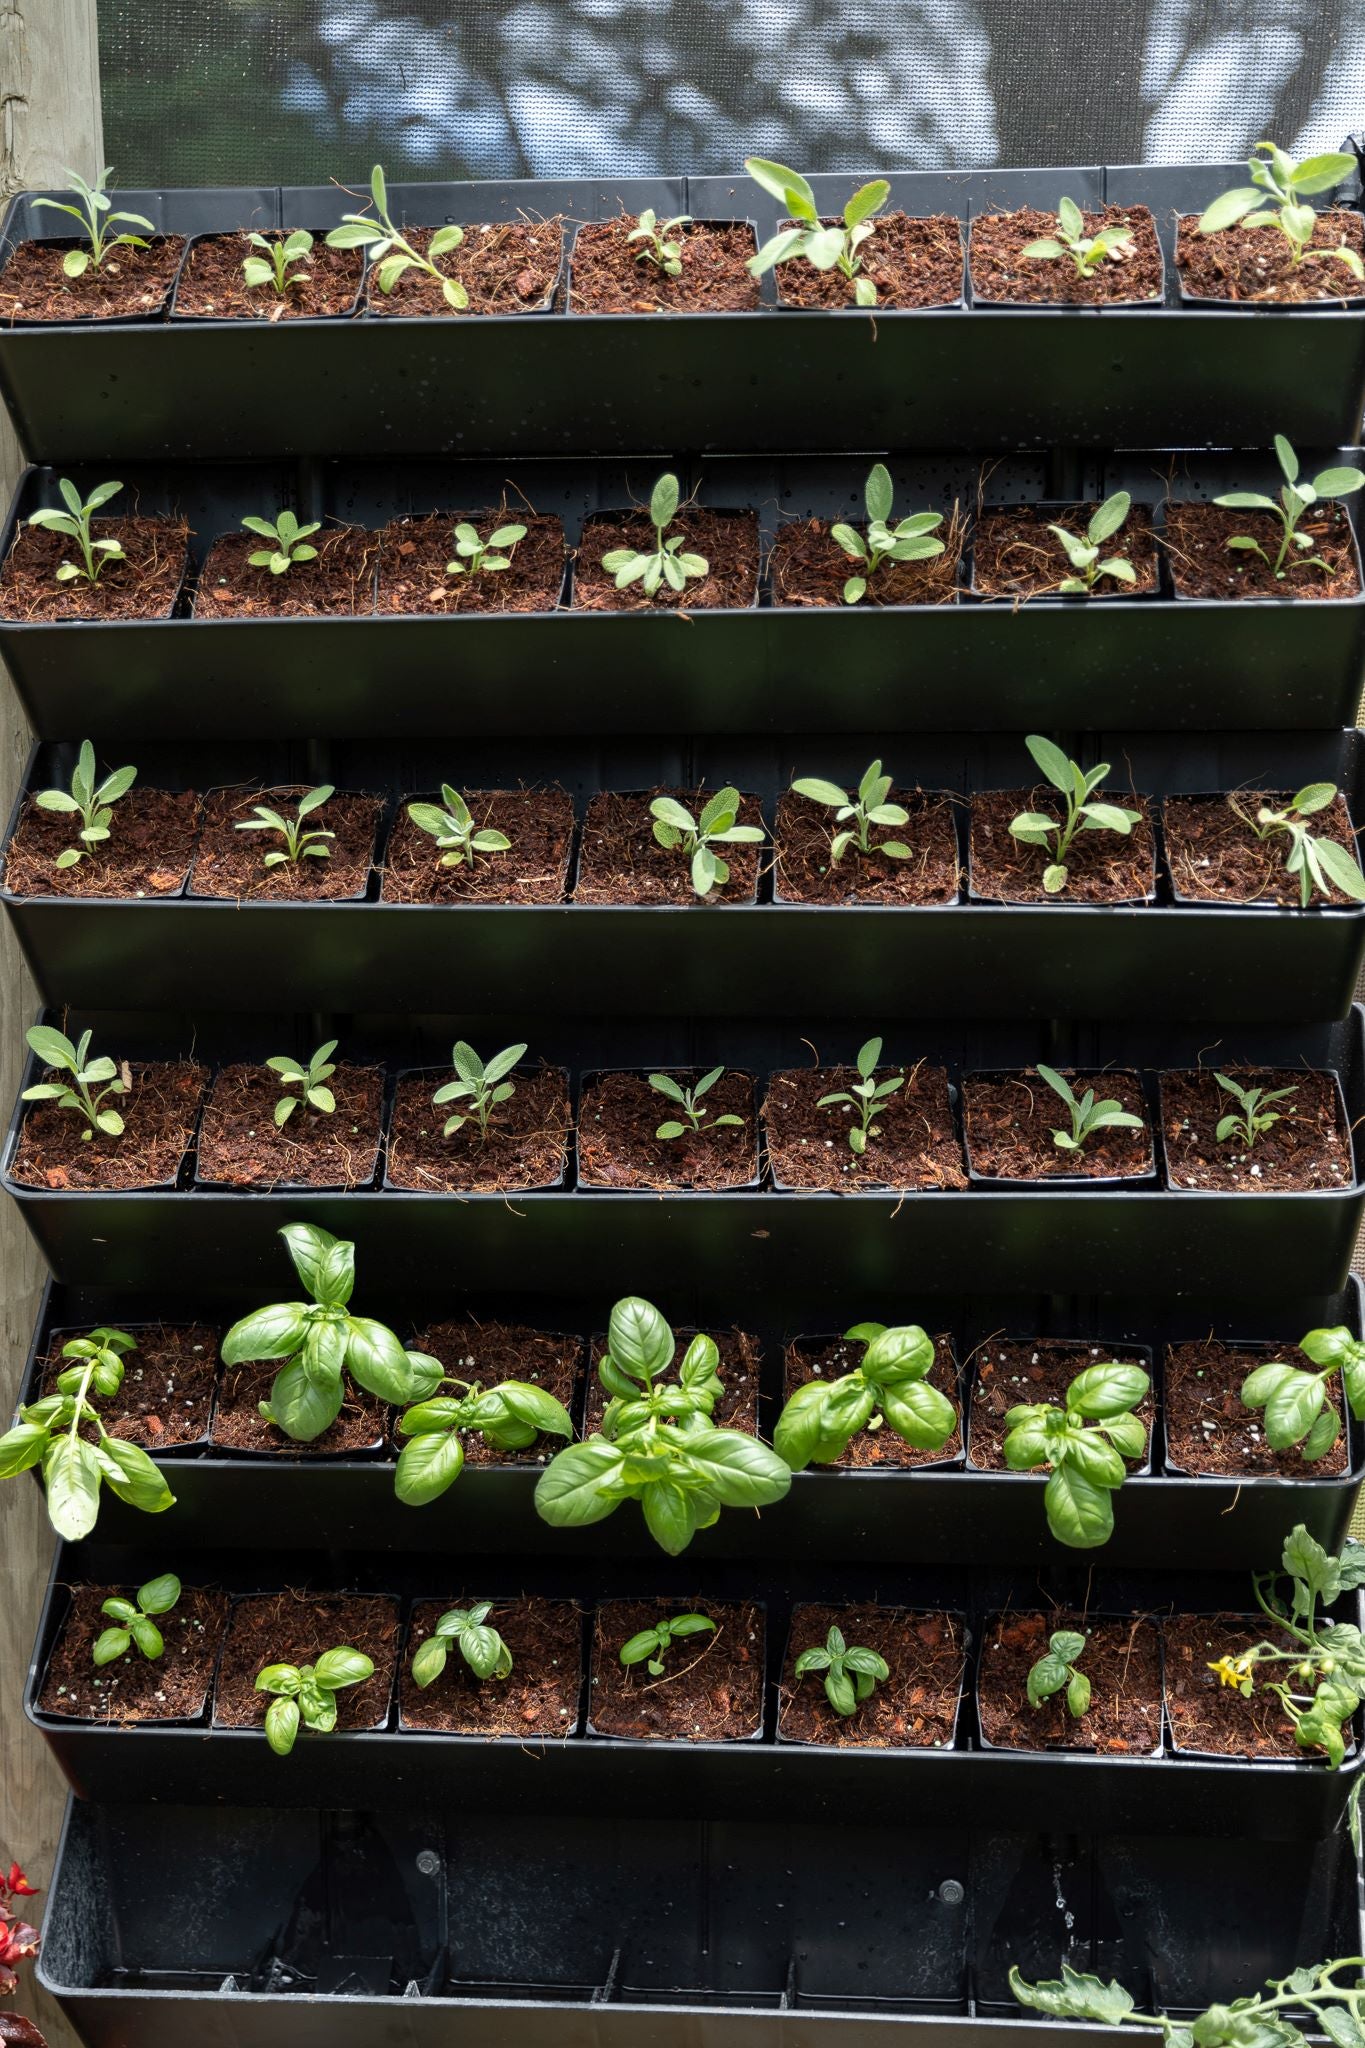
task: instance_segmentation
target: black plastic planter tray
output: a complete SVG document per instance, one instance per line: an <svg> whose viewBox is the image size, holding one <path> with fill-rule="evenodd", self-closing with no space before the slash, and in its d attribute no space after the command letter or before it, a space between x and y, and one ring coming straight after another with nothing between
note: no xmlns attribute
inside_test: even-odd
<svg viewBox="0 0 1365 2048"><path fill-rule="evenodd" d="M38 623L0 622L0 651L39 738L220 737L435 737L599 732L909 732L914 730L1105 728L1120 731L1337 729L1354 724L1365 645L1365 598L1318 601L1145 599L1094 604L959 602L936 607L756 607L707 611L502 614ZM180 511L190 521L194 570L215 538L251 514L292 502L303 515L375 526L405 512L496 504L504 489L562 517L572 547L589 512L642 500L670 462L708 506L755 506L768 539L783 516L846 516L859 500L870 457L710 460L692 467L663 452L631 463L490 464L153 469L121 466L127 503L146 513ZM1269 454L1171 458L1179 494L1201 496L1270 483ZM897 486L918 503L974 502L978 465L952 459L897 464ZM1140 468L1139 495L1158 497L1151 458L1126 457L1078 469L1066 487L1099 495ZM7 553L17 519L56 499L57 471L29 470L21 481L0 544ZM990 501L1051 496L1040 463L1016 462L991 478ZM108 474L80 464L73 479L87 489ZM1305 468L1334 454L1302 445Z"/></svg>
<svg viewBox="0 0 1365 2048"><path fill-rule="evenodd" d="M1359 310L1181 307L1171 258L1174 209L1198 210L1245 174L1244 165L894 174L889 207L920 214L972 215L1027 205L1148 203L1156 216L1167 259L1166 305L1100 311L987 307L868 314L779 311L771 278L756 315L586 316L561 313L439 319L363 315L351 321L133 323L13 327L0 334L0 385L26 446L47 458L122 460L155 446L174 458L320 452L346 442L358 452L444 447L470 452L618 451L649 444L664 417L682 448L785 448L798 418L808 445L972 446L1259 442L1270 418L1294 441L1353 439L1365 390L1365 322ZM765 237L776 222L777 204L744 176L390 186L394 217L414 225L530 216L611 217L623 207L723 220L752 217ZM331 187L114 193L167 232L329 225L365 198ZM52 228L24 194L7 214L3 246ZM819 204L839 209L857 181L842 173L813 179Z"/></svg>

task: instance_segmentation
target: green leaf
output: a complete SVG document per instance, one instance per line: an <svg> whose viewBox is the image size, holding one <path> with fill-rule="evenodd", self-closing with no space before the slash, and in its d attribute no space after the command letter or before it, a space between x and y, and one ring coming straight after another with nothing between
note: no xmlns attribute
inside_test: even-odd
<svg viewBox="0 0 1365 2048"><path fill-rule="evenodd" d="M1069 1676L1066 1663L1053 1654L1045 1654L1032 1665L1027 1675L1026 1690L1029 1703L1036 1708L1067 1686Z"/></svg>
<svg viewBox="0 0 1365 2048"><path fill-rule="evenodd" d="M1239 223L1251 212L1261 205L1264 195L1258 187L1247 186L1233 189L1218 196L1202 214L1198 224L1200 233L1209 234L1220 232Z"/></svg>
<svg viewBox="0 0 1365 2048"><path fill-rule="evenodd" d="M369 1656L349 1646L338 1646L322 1654L314 1665L314 1683L324 1690L332 1692L364 1682L373 1675L374 1665Z"/></svg>
<svg viewBox="0 0 1365 2048"><path fill-rule="evenodd" d="M555 1528L591 1525L611 1514L626 1494L622 1477L623 1453L616 1445L597 1439L570 1446L557 1454L541 1475L535 1490L535 1506L542 1519Z"/></svg>
<svg viewBox="0 0 1365 2048"><path fill-rule="evenodd" d="M1067 1390L1066 1405L1069 1410L1094 1421L1114 1417L1136 1408L1147 1395L1150 1385L1149 1375L1138 1366L1111 1361L1100 1363L1085 1369L1074 1377Z"/></svg>
<svg viewBox="0 0 1365 2048"><path fill-rule="evenodd" d="M92 1533L98 1517L100 1470L93 1448L78 1436L63 1435L52 1443L44 1460L44 1468L49 1518L56 1532L69 1541L78 1541Z"/></svg>
<svg viewBox="0 0 1365 2048"><path fill-rule="evenodd" d="M883 1386L892 1385L911 1379L922 1379L933 1369L935 1354L933 1342L921 1326L911 1325L880 1329L869 1341L860 1368L865 1375Z"/></svg>
<svg viewBox="0 0 1365 2048"><path fill-rule="evenodd" d="M412 1399L413 1375L405 1348L389 1328L373 1318L350 1316L347 1326L346 1368L359 1385L388 1403L399 1404Z"/></svg>
<svg viewBox="0 0 1365 2048"><path fill-rule="evenodd" d="M1091 1701L1091 1682L1084 1672L1076 1672L1072 1677L1067 1688L1067 1710L1073 1718L1080 1718L1088 1711Z"/></svg>
<svg viewBox="0 0 1365 2048"><path fill-rule="evenodd" d="M132 1638L144 1656L153 1662L164 1654L164 1639L152 1620L140 1617L130 1625Z"/></svg>
<svg viewBox="0 0 1365 2048"><path fill-rule="evenodd" d="M1070 795L1072 791L1071 763L1063 751L1043 735L1028 735L1026 739L1026 746L1037 767L1049 783L1065 794Z"/></svg>
<svg viewBox="0 0 1365 2048"><path fill-rule="evenodd" d="M857 226L880 210L885 204L891 190L889 180L878 179L869 182L858 190L845 205L843 216L846 226L850 228ZM889 503L886 512L871 515L884 518L889 517Z"/></svg>
<svg viewBox="0 0 1365 2048"><path fill-rule="evenodd" d="M1121 1415L1107 1419L1102 1426L1106 1435L1123 1458L1142 1460L1147 1450L1147 1439L1145 1426L1137 1415Z"/></svg>
<svg viewBox="0 0 1365 2048"><path fill-rule="evenodd" d="M810 777L795 779L791 785L793 792L815 802L832 807L841 807L848 802L848 793L831 782L819 778Z"/></svg>
<svg viewBox="0 0 1365 2048"><path fill-rule="evenodd" d="M1313 841L1317 858L1329 881L1342 893L1356 901L1365 901L1365 875L1356 861L1344 847L1330 839L1320 838Z"/></svg>
<svg viewBox="0 0 1365 2048"><path fill-rule="evenodd" d="M181 1580L174 1574L168 1573L159 1576L141 1586L138 1591L138 1602L144 1614L157 1615L170 1611L177 1603L181 1594Z"/></svg>
<svg viewBox="0 0 1365 2048"><path fill-rule="evenodd" d="M759 1507L783 1498L791 1486L791 1472L781 1456L759 1440L736 1431L716 1429L689 1435L686 1441L688 1461L703 1473L708 1485L721 1505L733 1507Z"/></svg>
<svg viewBox="0 0 1365 2048"><path fill-rule="evenodd" d="M1127 809L1106 803L1088 803L1081 807L1086 825L1092 829L1110 830L1126 836L1131 833L1133 818Z"/></svg>
<svg viewBox="0 0 1365 2048"><path fill-rule="evenodd" d="M1306 1436L1320 1414L1326 1397L1323 1381L1316 1375L1290 1371L1291 1375L1276 1388L1265 1403L1265 1426L1266 1438L1272 1449L1285 1451Z"/></svg>
<svg viewBox="0 0 1365 2048"><path fill-rule="evenodd" d="M608 1323L608 1352L618 1367L639 1381L648 1381L664 1373L672 1361L676 1346L671 1329L661 1314L652 1304L640 1297L625 1297L613 1306Z"/></svg>
<svg viewBox="0 0 1365 2048"><path fill-rule="evenodd" d="M865 485L865 503L869 520L885 522L889 520L893 505L893 485L889 472L884 464L877 463L869 473Z"/></svg>
<svg viewBox="0 0 1365 2048"><path fill-rule="evenodd" d="M309 1326L306 1307L301 1303L284 1303L267 1306L240 1320L227 1331L221 1343L220 1354L224 1364L229 1365L291 1357L299 1350Z"/></svg>
<svg viewBox="0 0 1365 2048"><path fill-rule="evenodd" d="M281 1697L272 1700L265 1717L265 1733L269 1746L276 1755L284 1756L290 1754L297 1738L300 1722L300 1714L297 1702L294 1698Z"/></svg>
<svg viewBox="0 0 1365 2048"><path fill-rule="evenodd" d="M406 1506L423 1506L442 1495L460 1476L465 1460L463 1447L458 1434L453 1430L448 1433L433 1432L414 1435L400 1451L395 1472L395 1496Z"/></svg>
<svg viewBox="0 0 1365 2048"><path fill-rule="evenodd" d="M818 216L811 187L803 176L775 162L756 157L745 158L745 169L763 189L785 206L793 218L816 220Z"/></svg>
<svg viewBox="0 0 1365 2048"><path fill-rule="evenodd" d="M646 1525L654 1539L668 1555L677 1556L689 1545L697 1526L696 1508L688 1495L676 1481L664 1478L648 1484L641 1495L641 1507Z"/></svg>
<svg viewBox="0 0 1365 2048"><path fill-rule="evenodd" d="M957 1423L957 1414L952 1402L940 1391L922 1381L913 1381L883 1390L881 1405L887 1422L904 1440L915 1448L935 1451L941 1449L952 1435Z"/></svg>
<svg viewBox="0 0 1365 2048"><path fill-rule="evenodd" d="M572 1422L564 1405L541 1387L517 1381L506 1381L493 1389L505 1406L517 1419L539 1433L562 1435L566 1438L572 1436Z"/></svg>
<svg viewBox="0 0 1365 2048"><path fill-rule="evenodd" d="M319 1386L311 1380L298 1359L284 1366L275 1377L268 1402L261 1404L262 1413L295 1442L311 1442L324 1433L338 1417L344 1400L344 1382L340 1374L333 1380Z"/></svg>
<svg viewBox="0 0 1365 2048"><path fill-rule="evenodd" d="M1326 468L1313 479L1313 487L1320 498L1335 498L1350 495L1359 490L1365 482L1365 473L1355 467L1342 467Z"/></svg>
<svg viewBox="0 0 1365 2048"><path fill-rule="evenodd" d="M1305 1462L1315 1462L1323 1457L1333 1448L1341 1433L1341 1420L1334 1407L1328 1407L1322 1412L1309 1430L1301 1447L1301 1454Z"/></svg>
<svg viewBox="0 0 1365 2048"><path fill-rule="evenodd" d="M1122 1986L1112 1980L1107 1984L1095 1976L1077 1972L1063 1961L1061 1978L1030 1984L1023 1979L1015 1965L1009 1969L1010 1988L1018 2003L1055 2017L1085 2019L1112 2025L1122 2024L1134 2009L1134 1999Z"/></svg>
<svg viewBox="0 0 1365 2048"><path fill-rule="evenodd" d="M1303 1524L1297 1524L1285 1541L1282 1554L1282 1566L1286 1574L1303 1582L1309 1590L1325 1603L1329 1603L1337 1597L1341 1589L1341 1575L1337 1563L1307 1531Z"/></svg>
<svg viewBox="0 0 1365 2048"><path fill-rule="evenodd" d="M333 1260L330 1255L341 1245L350 1253L350 1271L353 1279L354 1246L319 1227L303 1223L284 1225L280 1231L299 1279L315 1299L328 1305L344 1305L349 1298L349 1287L344 1294L326 1292L341 1286L341 1273L347 1262Z"/></svg>
<svg viewBox="0 0 1365 2048"><path fill-rule="evenodd" d="M11 1477L37 1464L43 1456L49 1441L49 1430L31 1421L22 1421L0 1437L0 1479Z"/></svg>
<svg viewBox="0 0 1365 2048"><path fill-rule="evenodd" d="M810 1463L828 1432L823 1423L828 1391L825 1382L812 1381L796 1389L785 1404L773 1433L774 1448L792 1472L802 1471Z"/></svg>
<svg viewBox="0 0 1365 2048"><path fill-rule="evenodd" d="M1066 1463L1095 1487L1114 1488L1121 1485L1125 1476L1125 1468L1121 1457L1099 1429L1070 1432L1062 1441Z"/></svg>
<svg viewBox="0 0 1365 2048"><path fill-rule="evenodd" d="M1096 1548L1107 1542L1113 1530L1112 1494L1107 1488L1095 1485L1072 1465L1067 1463L1055 1468L1049 1476L1044 1491L1044 1504L1050 1529L1058 1541L1072 1548Z"/></svg>

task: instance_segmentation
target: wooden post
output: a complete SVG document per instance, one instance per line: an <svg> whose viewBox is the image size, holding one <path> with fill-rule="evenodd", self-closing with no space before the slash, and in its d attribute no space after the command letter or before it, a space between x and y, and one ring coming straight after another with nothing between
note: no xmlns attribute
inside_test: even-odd
<svg viewBox="0 0 1365 2048"><path fill-rule="evenodd" d="M96 0L0 0L0 200L29 188L61 186L66 165L91 178L103 167ZM19 1696L35 1636L39 1599L54 1547L36 1487L24 1478L0 1487L0 1557L5 1575L0 1606L0 1668L5 1689L0 1724L0 1853L23 1864L33 1882L47 1888L63 1805L64 1785L41 1740L20 1712ZM43 1267L14 1208L6 1201L0 1211L0 1427L8 1426L40 1295ZM0 933L0 1102L9 1104L18 1085L24 1030L33 1019L38 999L8 927ZM7 675L0 682L0 818L7 815L25 765L31 734ZM50 2048L77 2048L77 2036L24 1967L19 1995L4 2009L33 2018L43 2030ZM7 419L0 416L0 490L7 504L26 458Z"/></svg>

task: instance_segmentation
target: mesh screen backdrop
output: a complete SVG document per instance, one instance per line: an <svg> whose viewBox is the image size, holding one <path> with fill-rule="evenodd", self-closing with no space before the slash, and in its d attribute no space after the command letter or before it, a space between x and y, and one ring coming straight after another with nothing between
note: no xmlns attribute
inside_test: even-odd
<svg viewBox="0 0 1365 2048"><path fill-rule="evenodd" d="M458 0L101 0L99 11L106 153L120 185L357 181L379 157L392 175L433 178L736 171L745 153L770 154L808 170L1231 159L1268 134L1296 151L1335 146L1365 122L1365 0L881 0Z"/></svg>

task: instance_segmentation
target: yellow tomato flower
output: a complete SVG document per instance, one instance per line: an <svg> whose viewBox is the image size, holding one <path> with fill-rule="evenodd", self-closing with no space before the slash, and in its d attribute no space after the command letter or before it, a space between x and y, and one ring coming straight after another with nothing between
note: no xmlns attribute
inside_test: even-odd
<svg viewBox="0 0 1365 2048"><path fill-rule="evenodd" d="M1233 1658L1225 1655L1215 1662L1210 1662L1207 1667L1216 1674L1221 1685L1240 1690L1246 1687L1251 1677L1252 1661L1249 1655Z"/></svg>

